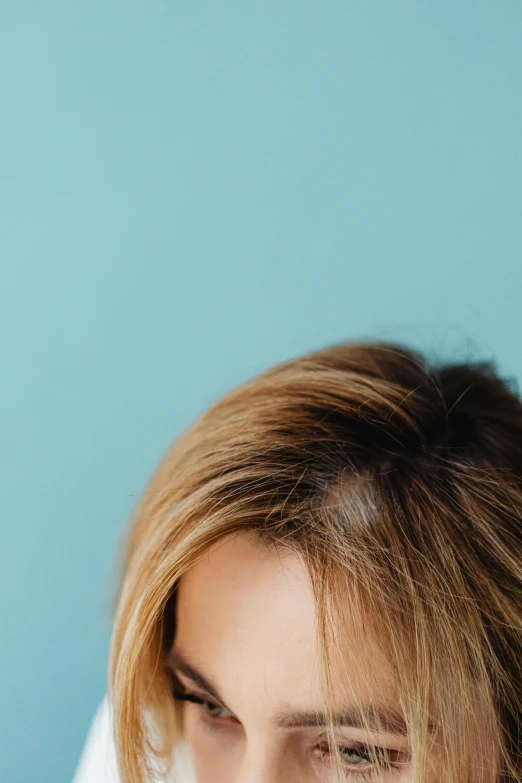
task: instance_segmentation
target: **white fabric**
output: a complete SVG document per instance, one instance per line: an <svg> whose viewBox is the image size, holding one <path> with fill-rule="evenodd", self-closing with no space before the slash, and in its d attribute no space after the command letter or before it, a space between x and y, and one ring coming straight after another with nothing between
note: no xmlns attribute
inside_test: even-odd
<svg viewBox="0 0 522 783"><path fill-rule="evenodd" d="M121 783L117 768L116 757L112 731L112 718L110 706L106 695L100 704L92 721L86 740L72 783ZM181 747L177 754L176 763L166 783L195 783L186 750Z"/></svg>

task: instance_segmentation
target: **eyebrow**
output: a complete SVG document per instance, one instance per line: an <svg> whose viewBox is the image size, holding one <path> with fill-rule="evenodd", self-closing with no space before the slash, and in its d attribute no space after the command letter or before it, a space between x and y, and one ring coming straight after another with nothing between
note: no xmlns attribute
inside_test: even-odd
<svg viewBox="0 0 522 783"><path fill-rule="evenodd" d="M169 669L174 673L178 672L186 676L205 691L222 706L225 706L225 702L219 694L218 689L206 678L201 673L197 668L190 664L182 654L176 650L171 650L167 655L166 662Z"/></svg>
<svg viewBox="0 0 522 783"><path fill-rule="evenodd" d="M371 704L366 706L363 710L356 706L347 708L332 716L335 724L341 726L387 733L405 738L408 734L407 725L401 713L392 709ZM166 662L169 669L174 673L180 672L201 688L221 706L225 707L225 702L220 695L218 689L194 666L177 650L171 650L167 655ZM274 726L285 729L313 727L325 727L328 723L328 718L326 714L312 711L295 711L293 712L280 712L274 719Z"/></svg>

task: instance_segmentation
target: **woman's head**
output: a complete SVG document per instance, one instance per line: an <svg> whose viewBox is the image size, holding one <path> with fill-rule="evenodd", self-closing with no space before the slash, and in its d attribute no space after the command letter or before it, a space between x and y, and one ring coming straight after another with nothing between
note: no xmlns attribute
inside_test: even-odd
<svg viewBox="0 0 522 783"><path fill-rule="evenodd" d="M340 344L285 362L242 385L212 407L177 440L153 476L131 526L111 650L110 682L120 760L126 783L145 780L150 754L165 755L185 735L202 783L276 783L280 780L321 781L339 780L433 783L490 783L519 781L522 735L520 655L522 651L522 402L488 365L430 366L420 355L393 345Z"/></svg>

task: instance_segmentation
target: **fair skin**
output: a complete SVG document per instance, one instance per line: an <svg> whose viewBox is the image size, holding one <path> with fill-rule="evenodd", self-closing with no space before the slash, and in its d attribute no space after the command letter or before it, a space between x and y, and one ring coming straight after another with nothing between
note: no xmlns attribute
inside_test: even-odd
<svg viewBox="0 0 522 783"><path fill-rule="evenodd" d="M177 630L168 661L179 684L175 694L183 704L184 730L198 783L333 783L335 776L322 714L324 707L319 684L319 664L314 600L306 568L297 553L282 553L246 533L215 544L180 580L177 601ZM349 672L340 680L335 707L343 725L336 730L336 743L341 750L347 783L387 782L409 783L413 780L409 739L400 724L397 696L387 664L375 643L366 641L363 649L357 649L357 628L346 627L346 638L351 640ZM357 703L383 718L379 731L361 725ZM375 764L368 758L368 743L379 749L382 764ZM371 675L365 663L372 659Z"/></svg>

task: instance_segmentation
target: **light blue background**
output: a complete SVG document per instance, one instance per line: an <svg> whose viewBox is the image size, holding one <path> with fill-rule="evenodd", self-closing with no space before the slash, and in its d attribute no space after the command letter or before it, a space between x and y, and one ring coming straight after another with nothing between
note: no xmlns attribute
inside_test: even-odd
<svg viewBox="0 0 522 783"><path fill-rule="evenodd" d="M87 0L3 0L0 9L1 418L2 424L0 594L0 780L4 783L68 783L93 712L104 691L117 543L134 501L166 446L183 427L227 389L278 360L346 337L394 337L445 355L473 351L497 357L504 372L521 378L522 3L517 0L402 2L362 0Z"/></svg>

